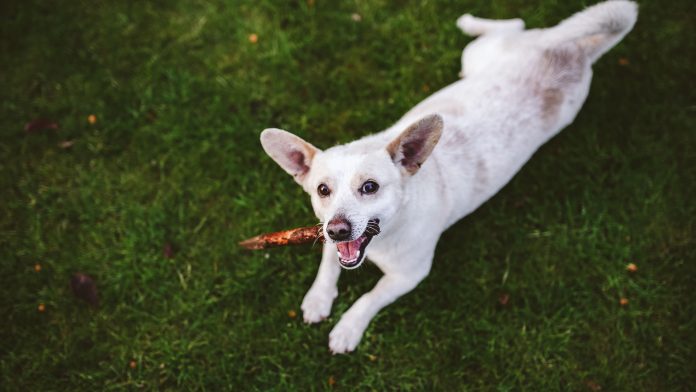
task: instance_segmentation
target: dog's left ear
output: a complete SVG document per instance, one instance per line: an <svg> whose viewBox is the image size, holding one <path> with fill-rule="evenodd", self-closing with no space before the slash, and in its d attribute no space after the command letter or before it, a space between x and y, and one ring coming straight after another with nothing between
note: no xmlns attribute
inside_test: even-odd
<svg viewBox="0 0 696 392"><path fill-rule="evenodd" d="M440 138L443 127L443 120L440 115L434 114L426 117L411 125L387 146L387 151L391 157L394 163L402 167L407 173L411 175L415 174L431 153Z"/></svg>
<svg viewBox="0 0 696 392"><path fill-rule="evenodd" d="M307 174L310 170L312 161L314 157L320 150L297 136L283 130L274 129L266 129L262 132L260 137L261 143L266 153L288 173L292 175L297 182L302 185Z"/></svg>

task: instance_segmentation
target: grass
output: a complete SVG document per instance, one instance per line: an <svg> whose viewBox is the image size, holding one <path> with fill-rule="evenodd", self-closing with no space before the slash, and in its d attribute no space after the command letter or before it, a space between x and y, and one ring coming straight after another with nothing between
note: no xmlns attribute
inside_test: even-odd
<svg viewBox="0 0 696 392"><path fill-rule="evenodd" d="M297 311L319 263L319 249L291 248L254 253L241 251L235 242L262 231L314 223L306 194L262 152L257 138L264 127L288 128L322 148L383 129L425 96L456 79L461 50L468 41L453 24L464 11L491 18L523 17L531 27L549 26L587 5L585 1L362 1L340 2L226 1L70 2L10 1L1 3L0 44L0 204L0 385L7 391L70 390L317 390L321 389L667 391L693 388L695 379L696 173L694 38L691 1L643 2L635 30L596 65L591 95L574 123L542 148L502 192L442 236L431 275L414 291L377 315L354 354L331 357L327 347L328 333L346 308L378 280L380 273L372 266L342 276L332 318L318 326L306 326L287 312ZM71 295L68 280L78 270L95 277L102 305L94 311ZM57 121L60 129L28 133L22 127L36 117ZM173 244L174 258L164 257L163 246ZM635 274L624 270L629 261L639 266ZM250 33L259 34L256 45L247 40Z"/></svg>

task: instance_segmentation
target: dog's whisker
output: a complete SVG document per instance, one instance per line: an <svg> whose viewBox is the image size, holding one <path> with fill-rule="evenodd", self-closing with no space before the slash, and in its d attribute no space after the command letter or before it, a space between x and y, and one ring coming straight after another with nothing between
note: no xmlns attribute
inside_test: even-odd
<svg viewBox="0 0 696 392"><path fill-rule="evenodd" d="M313 242L312 246L314 246L318 241L323 239L324 237L323 229L322 228L318 228L316 235L316 237L314 241Z"/></svg>
<svg viewBox="0 0 696 392"><path fill-rule="evenodd" d="M378 224L373 221L369 221L365 231L369 234L373 236L377 235L380 233L380 229Z"/></svg>
<svg viewBox="0 0 696 392"><path fill-rule="evenodd" d="M365 230L365 234L366 233L372 236L379 234L379 231L369 227Z"/></svg>

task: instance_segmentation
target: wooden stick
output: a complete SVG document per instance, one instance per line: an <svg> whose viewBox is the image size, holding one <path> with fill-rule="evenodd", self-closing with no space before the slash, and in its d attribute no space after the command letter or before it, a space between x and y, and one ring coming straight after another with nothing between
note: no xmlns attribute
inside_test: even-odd
<svg viewBox="0 0 696 392"><path fill-rule="evenodd" d="M289 245L296 245L312 243L318 240L322 242L324 238L322 234L322 230L321 226L305 227L271 233L262 234L240 242L239 245L247 249L256 250Z"/></svg>

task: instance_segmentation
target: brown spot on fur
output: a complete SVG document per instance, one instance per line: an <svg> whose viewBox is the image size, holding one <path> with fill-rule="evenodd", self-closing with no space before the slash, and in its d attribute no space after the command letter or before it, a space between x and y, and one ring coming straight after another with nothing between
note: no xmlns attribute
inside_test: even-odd
<svg viewBox="0 0 696 392"><path fill-rule="evenodd" d="M586 59L582 49L576 44L569 44L564 46L543 50L540 68L540 76L534 89L534 95L538 97L540 103L541 115L544 123L551 125L557 121L565 97L564 90L570 85L580 82L585 71Z"/></svg>
<svg viewBox="0 0 696 392"><path fill-rule="evenodd" d="M448 128L443 135L443 143L450 146L461 147L465 145L469 142L469 139L460 128Z"/></svg>
<svg viewBox="0 0 696 392"><path fill-rule="evenodd" d="M575 45L571 46L567 45L561 47L550 49L546 49L543 53L543 58L542 67L543 77L547 83L561 86L579 82L581 79L586 59L580 48Z"/></svg>
<svg viewBox="0 0 696 392"><path fill-rule="evenodd" d="M551 123L555 121L559 115L561 106L564 100L564 94L560 89L556 88L550 88L542 91L541 94L542 105L541 109L542 119L547 123Z"/></svg>
<svg viewBox="0 0 696 392"><path fill-rule="evenodd" d="M479 158L476 163L473 188L475 193L482 193L486 188L488 181L488 169L484 160Z"/></svg>
<svg viewBox="0 0 696 392"><path fill-rule="evenodd" d="M592 35L581 38L578 41L579 45L583 47L590 47L590 48L598 46L602 44L606 39L606 35L602 34L594 34L596 35Z"/></svg>

